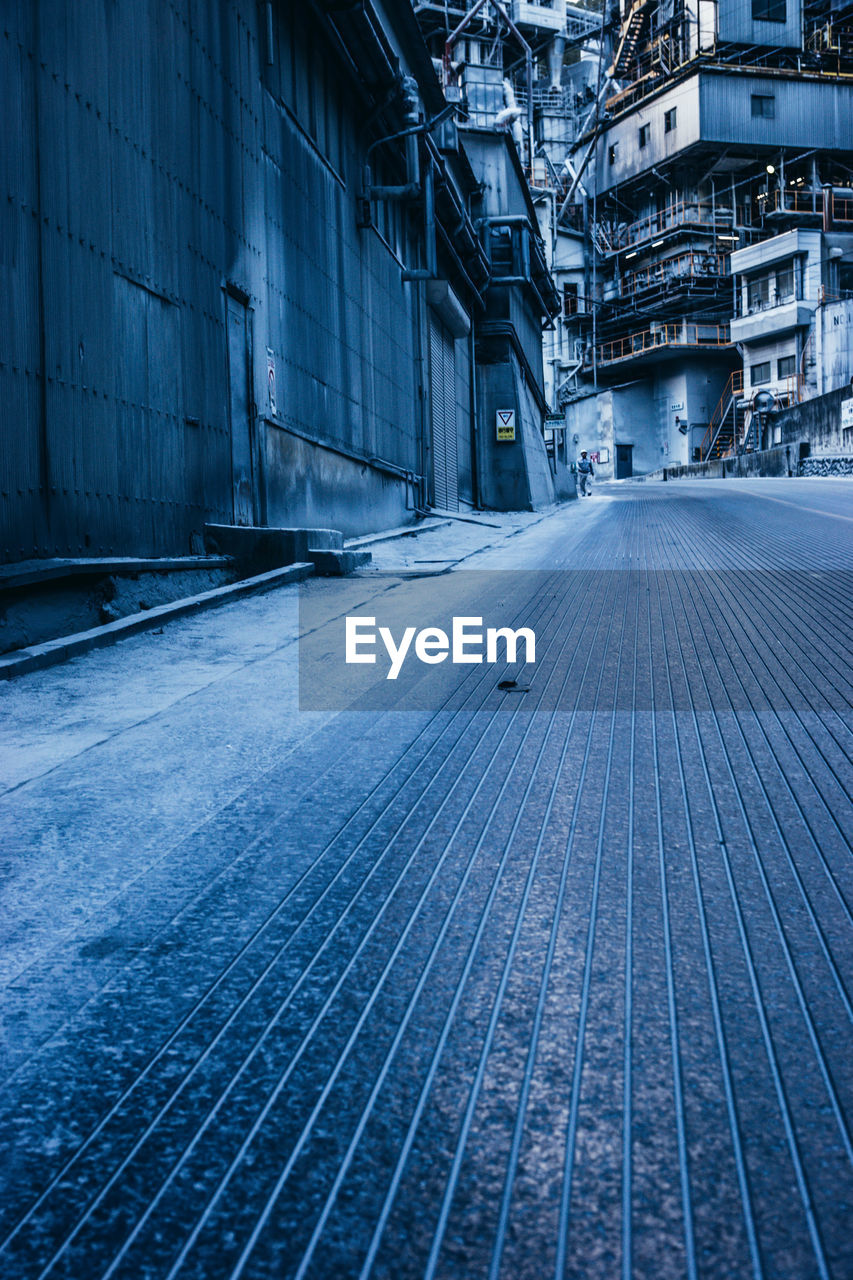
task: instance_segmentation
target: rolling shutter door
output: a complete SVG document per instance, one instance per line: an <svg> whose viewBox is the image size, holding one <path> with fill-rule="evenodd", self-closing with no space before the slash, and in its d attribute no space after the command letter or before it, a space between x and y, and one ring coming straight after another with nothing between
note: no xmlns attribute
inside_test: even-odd
<svg viewBox="0 0 853 1280"><path fill-rule="evenodd" d="M454 342L448 331L435 317L430 315L430 381L432 420L434 500L436 506L454 510L458 509L456 400Z"/></svg>

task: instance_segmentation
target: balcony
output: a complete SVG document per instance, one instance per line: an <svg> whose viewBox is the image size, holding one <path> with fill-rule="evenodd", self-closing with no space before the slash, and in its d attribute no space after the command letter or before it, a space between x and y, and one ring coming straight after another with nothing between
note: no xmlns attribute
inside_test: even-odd
<svg viewBox="0 0 853 1280"><path fill-rule="evenodd" d="M715 287L720 279L727 276L727 255L692 251L662 260L623 275L620 282L620 295L624 298L632 298L640 294L665 290L668 294L682 287L705 286Z"/></svg>
<svg viewBox="0 0 853 1280"><path fill-rule="evenodd" d="M853 189L849 195L841 195L834 191L829 194L829 220L832 225L845 225L853 229Z"/></svg>
<svg viewBox="0 0 853 1280"><path fill-rule="evenodd" d="M794 217L800 222L805 219L813 219L818 226L822 223L824 198L822 190L814 190L798 187L791 187L784 190L777 188L766 194L758 197L758 211L769 219L776 219Z"/></svg>
<svg viewBox="0 0 853 1280"><path fill-rule="evenodd" d="M748 310L746 314L732 319L730 328L733 342L750 342L783 334L796 329L809 327L814 313L816 302L810 304L801 300L795 299L778 302L774 299L765 306L754 306Z"/></svg>
<svg viewBox="0 0 853 1280"><path fill-rule="evenodd" d="M721 349L732 345L728 325L703 324L676 322L636 332L621 338L599 344L596 348L596 354L599 365L606 366L654 355L659 357L670 351L674 353L685 348L702 349Z"/></svg>
<svg viewBox="0 0 853 1280"><path fill-rule="evenodd" d="M615 253L637 248L660 237L681 231L700 232L715 235L730 233L732 225L732 213L730 208L676 200L660 211L629 224L621 224L615 227L600 222L596 229L603 253Z"/></svg>

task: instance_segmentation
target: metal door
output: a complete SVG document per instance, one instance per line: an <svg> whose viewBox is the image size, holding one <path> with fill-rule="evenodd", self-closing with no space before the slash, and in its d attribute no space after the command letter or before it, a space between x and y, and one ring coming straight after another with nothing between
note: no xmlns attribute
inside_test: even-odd
<svg viewBox="0 0 853 1280"><path fill-rule="evenodd" d="M632 452L633 446L629 444L616 444L615 475L615 479L629 478L633 475Z"/></svg>
<svg viewBox="0 0 853 1280"><path fill-rule="evenodd" d="M453 510L458 510L458 482L455 355L453 337L434 316L430 316L430 379L433 458L434 500L435 506Z"/></svg>
<svg viewBox="0 0 853 1280"><path fill-rule="evenodd" d="M248 307L229 293L226 297L227 309L227 342L233 500L233 518L236 525L253 525L255 517L252 414L253 404L251 393L251 322Z"/></svg>

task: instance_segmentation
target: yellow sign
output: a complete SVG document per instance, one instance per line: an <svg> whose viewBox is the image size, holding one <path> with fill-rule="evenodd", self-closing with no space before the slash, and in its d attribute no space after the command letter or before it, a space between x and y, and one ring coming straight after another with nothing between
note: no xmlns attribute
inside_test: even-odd
<svg viewBox="0 0 853 1280"><path fill-rule="evenodd" d="M496 436L498 441L514 441L516 437L515 432L515 410L506 409L496 411Z"/></svg>

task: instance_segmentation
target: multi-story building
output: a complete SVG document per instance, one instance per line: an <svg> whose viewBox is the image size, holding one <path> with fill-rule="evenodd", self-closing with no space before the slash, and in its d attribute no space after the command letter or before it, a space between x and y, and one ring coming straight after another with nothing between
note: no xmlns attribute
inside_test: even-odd
<svg viewBox="0 0 853 1280"><path fill-rule="evenodd" d="M783 408L847 384L853 371L849 312L853 306L853 232L825 232L817 228L825 221L823 204L839 206L839 194L826 190L810 226L806 223L731 254L731 270L736 279L736 305L730 333L743 358L743 374L733 380L732 402L725 414L721 414L716 438L708 443L715 452L736 442L752 447L772 446L776 428L767 409L755 413L755 405ZM797 192L785 192L788 199Z"/></svg>
<svg viewBox="0 0 853 1280"><path fill-rule="evenodd" d="M597 0L588 5L549 0L542 3L520 3L516 0L465 0L452 4L414 0L414 7L450 101L456 103L458 128L468 150L474 153L498 131L512 141L531 196L524 211L529 223L525 235L533 253L541 257L557 289L558 309L549 311L546 329L536 340L544 354L544 375L540 395L544 412L557 407L560 386L582 363L582 350L564 321L588 323L591 318L583 210L569 210L565 199L571 185L571 169L565 165L572 145L593 112L599 74L602 20ZM554 447L549 444L553 470L569 456L561 431ZM516 253L517 265L523 265L524 257L520 243Z"/></svg>
<svg viewBox="0 0 853 1280"><path fill-rule="evenodd" d="M747 342L747 358L778 392L792 378L790 394L804 394L808 381L808 333L821 289L829 289L834 260L848 257L846 233L853 229L853 8L798 0L737 0L725 6L625 0L604 76L601 108L574 146L570 164L585 192L590 225L592 321L576 321L569 331L584 359L571 387L564 388L570 426L594 448L601 444L621 474L706 456L710 448L742 446L746 411L728 436L717 429L732 397L743 399L741 343ZM838 265L837 289L852 284Z"/></svg>

